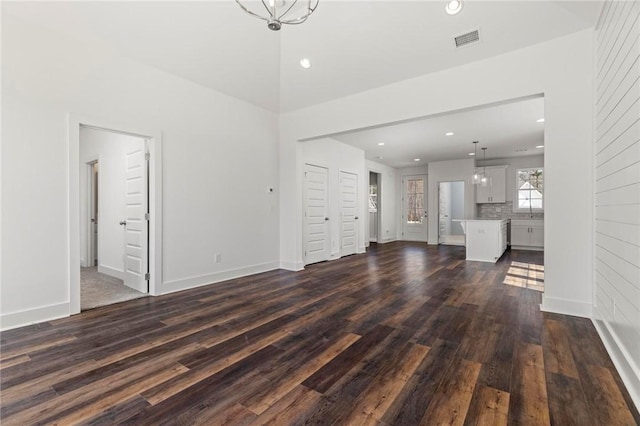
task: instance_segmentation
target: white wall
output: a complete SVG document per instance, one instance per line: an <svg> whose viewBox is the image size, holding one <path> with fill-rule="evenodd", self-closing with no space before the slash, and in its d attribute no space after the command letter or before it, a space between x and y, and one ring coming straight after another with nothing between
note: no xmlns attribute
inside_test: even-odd
<svg viewBox="0 0 640 426"><path fill-rule="evenodd" d="M3 11L2 16L2 232L2 278L1 298L2 328L8 328L69 314L68 175L69 171L68 112L99 118L131 128L153 129L162 133L163 155L163 282L157 291L164 293L240 275L276 268L278 264L278 122L275 114L137 62L117 56L112 52L24 22ZM214 263L215 253L222 253L222 263ZM267 186L275 187L275 193L268 193Z"/></svg>
<svg viewBox="0 0 640 426"><path fill-rule="evenodd" d="M429 74L281 115L280 120L280 254L283 267L293 267L301 265L301 194L298 140L346 131L534 95L545 94L545 179L547 186L545 220L545 290L543 309L584 316L591 315L592 297L592 269L584 267L591 264L593 232L592 195L593 81L594 36L592 30L586 30L560 38L461 66ZM583 185L575 185L575 176L581 176Z"/></svg>
<svg viewBox="0 0 640 426"><path fill-rule="evenodd" d="M365 241L368 235L366 231L366 218L368 214L368 204L364 202L368 193L368 177L365 171L364 151L329 138L325 138L317 140L302 142L302 160L301 167L306 163L326 167L328 171L329 182L328 195L329 201L330 259L340 258L340 170L356 174L358 178L358 234L357 249L359 253L365 251Z"/></svg>
<svg viewBox="0 0 640 426"><path fill-rule="evenodd" d="M533 156L516 157L497 159L492 159L484 161L481 160L477 162L478 166L480 167L484 165L488 166L507 165L506 174L506 201L511 202L517 199L517 194L516 173L517 169L540 167L544 167L544 155L531 155ZM517 208L517 203L514 203L514 209Z"/></svg>
<svg viewBox="0 0 640 426"><path fill-rule="evenodd" d="M366 160L366 167L368 171L372 171L379 174L379 201L381 208L377 211L380 216L381 226L378 232L378 243L385 243L397 240L397 216L398 194L396 179L397 174L397 170L393 168L370 160Z"/></svg>
<svg viewBox="0 0 640 426"><path fill-rule="evenodd" d="M98 249L98 270L103 273L123 279L124 267L124 227L118 223L125 218L125 156L127 149L136 144L143 150L144 140L137 137L82 127L80 132L80 241L81 263L85 263L88 243L88 210L89 205L88 196L88 168L87 163L99 158Z"/></svg>
<svg viewBox="0 0 640 426"><path fill-rule="evenodd" d="M614 362L637 406L640 407L640 69L638 62L640 55L640 27L637 23L640 15L640 2L616 2L608 1L604 7L597 35L596 93L595 184L595 287L594 314L595 322Z"/></svg>
<svg viewBox="0 0 640 426"><path fill-rule="evenodd" d="M436 162L429 163L428 204L428 225L429 229L428 244L438 244L438 229L439 223L438 200L438 183L452 181L464 181L464 219L471 219L475 217L475 188L471 181L475 166L474 159L464 159L462 160L456 160Z"/></svg>

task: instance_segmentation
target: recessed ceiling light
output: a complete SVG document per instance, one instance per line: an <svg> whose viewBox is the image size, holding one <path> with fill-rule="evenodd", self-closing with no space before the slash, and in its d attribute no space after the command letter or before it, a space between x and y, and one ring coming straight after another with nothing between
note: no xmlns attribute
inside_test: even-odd
<svg viewBox="0 0 640 426"><path fill-rule="evenodd" d="M379 144L378 142L378 146L383 146L386 144L384 142L380 142Z"/></svg>
<svg viewBox="0 0 640 426"><path fill-rule="evenodd" d="M469 156L475 156L475 153L473 152L468 153Z"/></svg>
<svg viewBox="0 0 640 426"><path fill-rule="evenodd" d="M544 148L544 145L540 145L536 146L537 149L541 149Z"/></svg>
<svg viewBox="0 0 640 426"><path fill-rule="evenodd" d="M417 162L421 161L420 158L415 158L414 161Z"/></svg>
<svg viewBox="0 0 640 426"><path fill-rule="evenodd" d="M308 69L311 67L311 63L309 59L308 58L304 58L300 60L300 64L303 68Z"/></svg>
<svg viewBox="0 0 640 426"><path fill-rule="evenodd" d="M462 1L460 0L450 0L449 2L448 0L445 9L446 13L450 15L454 15L460 12L462 8Z"/></svg>
<svg viewBox="0 0 640 426"><path fill-rule="evenodd" d="M545 121L545 119L543 118L541 118L535 121L538 123L541 123Z"/></svg>
<svg viewBox="0 0 640 426"><path fill-rule="evenodd" d="M452 136L455 134L452 132L449 132L445 133L445 136Z"/></svg>

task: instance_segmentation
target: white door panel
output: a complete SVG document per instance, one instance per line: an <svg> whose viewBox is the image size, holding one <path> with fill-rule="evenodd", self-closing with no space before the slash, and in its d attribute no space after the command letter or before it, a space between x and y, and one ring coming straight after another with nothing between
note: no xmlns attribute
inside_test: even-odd
<svg viewBox="0 0 640 426"><path fill-rule="evenodd" d="M148 229L145 213L148 211L147 204L147 162L145 158L145 142L141 140L130 145L125 154L125 222L124 285L144 293L148 292L146 276L148 259L147 251Z"/></svg>
<svg viewBox="0 0 640 426"><path fill-rule="evenodd" d="M357 193L358 177L356 174L340 171L340 214L340 222L341 256L353 254L357 252L358 232L357 200L358 192Z"/></svg>
<svg viewBox="0 0 640 426"><path fill-rule="evenodd" d="M329 259L328 204L328 171L326 168L308 164L305 163L304 179L304 263L309 264L323 261Z"/></svg>

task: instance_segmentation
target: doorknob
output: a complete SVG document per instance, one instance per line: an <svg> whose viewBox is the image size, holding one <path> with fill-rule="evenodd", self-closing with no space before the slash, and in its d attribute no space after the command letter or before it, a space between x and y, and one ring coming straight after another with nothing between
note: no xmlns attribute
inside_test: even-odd
<svg viewBox="0 0 640 426"><path fill-rule="evenodd" d="M353 219L358 220L358 216L354 216L356 217Z"/></svg>
<svg viewBox="0 0 640 426"><path fill-rule="evenodd" d="M122 220L124 221L120 221L119 224L120 225L125 226L126 224L126 220Z"/></svg>
<svg viewBox="0 0 640 426"><path fill-rule="evenodd" d="M325 217L324 221L325 219L325 221L329 221L329 217Z"/></svg>

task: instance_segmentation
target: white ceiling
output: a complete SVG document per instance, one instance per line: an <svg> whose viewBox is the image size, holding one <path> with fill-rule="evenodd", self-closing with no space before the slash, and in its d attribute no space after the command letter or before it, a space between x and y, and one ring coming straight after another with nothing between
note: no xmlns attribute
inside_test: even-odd
<svg viewBox="0 0 640 426"><path fill-rule="evenodd" d="M534 155L542 154L544 149L535 148L544 144L544 123L537 123L538 119L544 118L544 99L539 97L531 99L426 118L409 122L333 136L331 138L364 150L367 159L398 168L420 165L435 161L474 158L468 155L474 151L473 140L479 141L477 160L483 159L481 147L487 147L486 159ZM453 132L454 136L445 136L446 132ZM421 162L415 162L414 158L419 158Z"/></svg>
<svg viewBox="0 0 640 426"><path fill-rule="evenodd" d="M449 16L444 13L444 1L352 1L320 0L320 6L304 25L286 26L278 33L268 30L264 22L248 16L231 0L219 1L170 2L2 2L2 11L84 40L92 40L116 50L122 54L197 83L274 111L288 111L345 96L423 74L452 67L544 41L594 26L603 1L497 1L469 0L459 15ZM460 50L453 47L452 37L476 28L480 29L482 42ZM310 57L313 67L304 71L298 64L302 57Z"/></svg>

